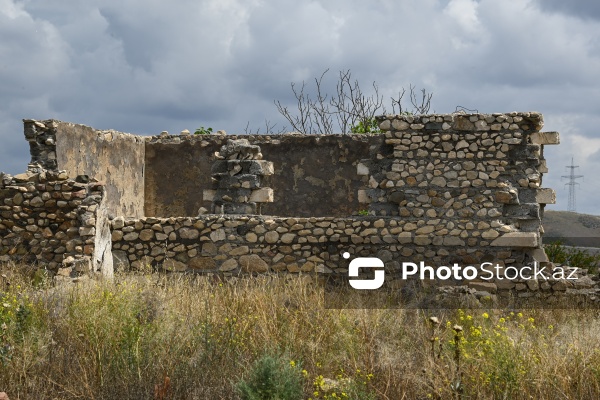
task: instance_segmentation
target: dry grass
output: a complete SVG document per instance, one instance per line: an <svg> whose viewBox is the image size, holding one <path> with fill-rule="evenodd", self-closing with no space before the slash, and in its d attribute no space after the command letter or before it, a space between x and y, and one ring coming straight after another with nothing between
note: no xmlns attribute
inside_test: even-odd
<svg viewBox="0 0 600 400"><path fill-rule="evenodd" d="M236 399L235 382L248 375L250 366L264 354L280 354L303 372L305 398L412 399L436 398L441 399L565 399L600 398L600 321L596 311L527 311L522 314L499 310L428 312L413 310L325 309L323 289L309 278L269 277L245 279L229 284L206 278L161 275L119 276L112 282L85 282L64 286L34 285L28 276L11 269L0 280L0 387L13 399ZM453 325L463 328L457 335Z"/></svg>

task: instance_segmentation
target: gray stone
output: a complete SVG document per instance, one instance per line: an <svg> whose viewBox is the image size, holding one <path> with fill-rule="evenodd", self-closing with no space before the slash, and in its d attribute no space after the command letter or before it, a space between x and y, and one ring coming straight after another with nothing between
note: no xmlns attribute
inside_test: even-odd
<svg viewBox="0 0 600 400"><path fill-rule="evenodd" d="M234 259L228 259L223 262L219 268L219 271L224 272L228 272L234 270L239 267L238 266L238 262Z"/></svg>
<svg viewBox="0 0 600 400"><path fill-rule="evenodd" d="M44 201L38 196L37 196L30 200L30 205L33 207L40 207L44 205Z"/></svg>
<svg viewBox="0 0 600 400"><path fill-rule="evenodd" d="M138 239L139 235L137 232L132 232L125 234L123 237L124 240L129 241L133 241Z"/></svg>
<svg viewBox="0 0 600 400"><path fill-rule="evenodd" d="M191 258L188 262L189 267L196 270L214 270L216 266L216 262L215 261L212 257L207 257L199 256L197 257Z"/></svg>
<svg viewBox="0 0 600 400"><path fill-rule="evenodd" d="M130 262L125 251L113 250L112 253L114 270L117 272L126 272L130 270Z"/></svg>
<svg viewBox="0 0 600 400"><path fill-rule="evenodd" d="M399 191L394 191L396 192L392 192L389 196L389 201L393 203L399 204L403 202L406 198L406 196L403 192Z"/></svg>
<svg viewBox="0 0 600 400"><path fill-rule="evenodd" d="M145 229L141 231L139 235L140 240L144 241L148 241L154 238L154 231L151 229Z"/></svg>
<svg viewBox="0 0 600 400"><path fill-rule="evenodd" d="M96 232L96 231L95 227L80 227L79 230L79 234L82 236L94 236Z"/></svg>
<svg viewBox="0 0 600 400"><path fill-rule="evenodd" d="M446 185L446 179L440 176L438 177L436 177L431 180L431 184L435 186L445 187Z"/></svg>
<svg viewBox="0 0 600 400"><path fill-rule="evenodd" d="M496 283L471 281L467 283L469 287L474 289L478 291L484 291L493 294L497 292L497 287Z"/></svg>
<svg viewBox="0 0 600 400"><path fill-rule="evenodd" d="M284 233L281 238L281 242L285 244L289 244L293 242L296 237L296 235L291 233Z"/></svg>
<svg viewBox="0 0 600 400"><path fill-rule="evenodd" d="M113 229L120 229L124 227L124 218L122 217L116 217L116 218L112 220L112 225Z"/></svg>
<svg viewBox="0 0 600 400"><path fill-rule="evenodd" d="M222 241L226 239L226 235L225 230L221 229L218 229L218 230L211 232L210 237L213 242L220 241Z"/></svg>
<svg viewBox="0 0 600 400"><path fill-rule="evenodd" d="M465 246L465 242L459 237L453 236L445 236L443 240L443 244L446 246Z"/></svg>
<svg viewBox="0 0 600 400"><path fill-rule="evenodd" d="M193 240L197 239L199 237L199 233L196 229L192 228L184 228L186 227L179 229L179 235L182 239Z"/></svg>
<svg viewBox="0 0 600 400"><path fill-rule="evenodd" d="M369 174L369 169L365 164L359 163L357 165L357 175L362 176L368 176Z"/></svg>
<svg viewBox="0 0 600 400"><path fill-rule="evenodd" d="M171 259L170 259L163 261L162 267L164 270L174 272L182 272L187 270L187 265L182 262Z"/></svg>
<svg viewBox="0 0 600 400"><path fill-rule="evenodd" d="M249 253L249 247L247 246L240 246L232 249L229 253L230 256L237 256L244 255Z"/></svg>
<svg viewBox="0 0 600 400"><path fill-rule="evenodd" d="M257 255L255 253L250 255L244 255L239 258L239 263L241 267L243 272L249 272L247 273L256 272L267 272L269 269L268 264Z"/></svg>
<svg viewBox="0 0 600 400"><path fill-rule="evenodd" d="M265 241L270 244L274 244L275 243L279 240L279 234L275 231L270 231L265 234Z"/></svg>
<svg viewBox="0 0 600 400"><path fill-rule="evenodd" d="M211 242L207 242L202 245L202 255L208 256L212 256L216 255L218 250L216 245L215 244Z"/></svg>

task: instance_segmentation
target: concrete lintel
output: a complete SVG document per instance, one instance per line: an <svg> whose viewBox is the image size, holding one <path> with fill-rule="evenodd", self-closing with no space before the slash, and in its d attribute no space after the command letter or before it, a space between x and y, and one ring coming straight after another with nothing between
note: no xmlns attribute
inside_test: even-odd
<svg viewBox="0 0 600 400"><path fill-rule="evenodd" d="M532 144L549 145L555 145L560 144L560 137L558 132L551 131L553 132L535 132L530 135L531 142Z"/></svg>
<svg viewBox="0 0 600 400"><path fill-rule="evenodd" d="M542 204L555 204L556 202L556 194L554 190L550 188L539 188L541 189L537 189L536 196L536 202Z"/></svg>
<svg viewBox="0 0 600 400"><path fill-rule="evenodd" d="M490 245L497 247L517 247L534 248L538 247L539 241L539 234L535 232L509 232L495 239Z"/></svg>

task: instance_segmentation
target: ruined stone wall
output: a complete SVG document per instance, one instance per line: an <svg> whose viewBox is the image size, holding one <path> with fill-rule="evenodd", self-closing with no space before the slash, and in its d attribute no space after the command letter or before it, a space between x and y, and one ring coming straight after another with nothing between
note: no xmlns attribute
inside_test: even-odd
<svg viewBox="0 0 600 400"><path fill-rule="evenodd" d="M541 187L545 164L542 145L559 143L557 132L540 132L544 121L540 113L512 113L508 114L455 114L412 116L383 116L377 119L384 134L231 136L223 135L165 135L143 138L54 121L25 121L26 138L31 144L32 162L28 175L5 178L0 196L2 255L8 260L32 254L35 259L70 274L69 266L77 258L90 257L93 269L112 252L119 268L126 270L149 266L163 270L233 275L241 273L276 272L311 272L340 277L347 276L348 261L340 256L347 251L353 257L377 256L384 261L387 273L395 274L402 262L426 262L432 265L476 265L486 262L519 269L531 261L547 262L542 246L543 205L554 202L554 191ZM215 167L242 163L269 166L256 188L269 193L269 202L261 203L261 215L196 215L200 207L215 211L216 197L230 195L228 185L215 187L214 177L235 184L234 170ZM248 139L244 148L256 150L256 160L228 160L228 153L216 155L230 139ZM547 290L505 282L471 282L490 291ZM102 183L88 183L90 177L105 180L106 192ZM64 166L67 172L56 172Z"/></svg>
<svg viewBox="0 0 600 400"><path fill-rule="evenodd" d="M144 215L144 162L145 146L143 137L112 131L101 131L82 125L50 120L44 121L24 120L25 136L30 145L31 162L53 171L65 170L69 177L87 175L106 184L106 200L109 214L113 216L124 215L140 217Z"/></svg>
<svg viewBox="0 0 600 400"><path fill-rule="evenodd" d="M547 203L554 203L554 191L541 188L542 176L546 169L541 145L558 143L558 133L539 133L544 122L540 113L513 113L508 114L483 114L465 115L459 114L412 116L391 116L379 118L381 130L385 130L385 145L381 154L363 161L358 167L358 173L368 179L368 187L359 192L360 201L368 203L370 212L376 215L398 216L416 226L425 223L433 225L428 230L436 233L440 240L457 245L474 247L503 244L510 246L525 242L534 247L539 245L543 207Z"/></svg>
<svg viewBox="0 0 600 400"><path fill-rule="evenodd" d="M417 225L409 221L391 217L317 218L295 218L229 215L212 215L194 217L125 219L120 217L112 221L113 252L122 260L126 258L130 261L126 268L138 269L142 262L157 268L167 262L163 267L168 270L206 272L266 272L270 271L305 272L318 271L324 273L347 274L347 261L341 259L342 253L347 252L354 256L376 256L383 259L389 271L395 271L402 261L429 261L432 265L473 264L481 260L498 262L504 265L522 264L526 259L528 251L537 248L537 242L527 241L518 244L498 245L485 247L471 246L446 239L431 229L436 224L424 222ZM261 268L245 266L245 259L240 257L250 255Z"/></svg>
<svg viewBox="0 0 600 400"><path fill-rule="evenodd" d="M149 138L146 147L146 179L145 190L146 202L145 215L155 217L186 216L196 216L200 206L210 210L211 201L203 198L204 190L212 189L211 168L215 160L214 154L230 139L248 139L251 144L260 146L264 159L274 163L274 175L265 178L264 185L273 189L274 202L262 205L261 214L269 215L304 217L343 216L357 215L361 208L357 198L358 190L365 185L355 171L359 160L370 157L382 144L384 138L380 135L313 135L286 134L282 135L198 135L156 136Z"/></svg>
<svg viewBox="0 0 600 400"><path fill-rule="evenodd" d="M69 179L65 171L31 170L26 173L15 176L3 175L0 184L0 262L21 261L54 271L63 276L70 276L95 271L108 275L112 274L112 262L109 221L107 216L103 185L96 182L86 183L81 179Z"/></svg>
<svg viewBox="0 0 600 400"><path fill-rule="evenodd" d="M273 213L279 217L206 215L195 218L148 218L113 221L113 250L125 268L138 268L144 264L168 270L234 274L252 272L314 272L342 276L346 275L348 262L340 257L345 251L354 256L375 256L384 260L387 272L394 273L402 262L425 261L434 266L458 264L462 266L489 262L505 267L521 268L532 261L544 263L548 260L541 249L543 229L541 223L544 205L555 201L554 191L541 187L543 173L547 171L543 157L543 144L558 144L558 133L542 133L543 118L540 113L513 113L508 114L462 114L411 116L383 116L378 119L383 135L339 135L317 136L291 135L249 137L249 142L260 146L263 158L273 163L275 172L266 183L275 190L275 202L264 205L263 214ZM201 176L215 160L213 155L226 140L238 137L212 135L201 137L152 137L147 148L148 164L163 158L150 175L159 177L159 171L171 164L173 170L150 203L164 210L177 199L177 194L170 200L157 200L161 193L174 193L170 185L186 186L176 179L178 170L191 170L186 180L201 182L194 197L197 202L205 185L210 185L208 174ZM491 291L533 290L522 282L471 282ZM180 168L174 155L183 148L185 166ZM326 182L321 191L313 184L319 180ZM188 203L190 211L206 203ZM370 216L355 216L360 209L367 210ZM147 180L146 193L150 193L151 180ZM194 165L205 165L193 171Z"/></svg>
<svg viewBox="0 0 600 400"><path fill-rule="evenodd" d="M113 254L115 258L115 269L120 271L141 270L158 270L189 273L216 274L227 277L261 273L305 273L345 279L350 260L356 257L379 257L384 263L388 283L392 278L398 289L411 282L397 279L403 262L417 263L421 261L433 267L457 263L462 267L487 262L504 267L520 268L534 260L537 250L533 243L525 242L501 246L474 247L441 241L435 244L436 234L426 233L433 224L422 224L415 232L412 223L389 217L321 218L289 218L256 216L209 215L198 217L124 219L120 217L112 221ZM555 301L565 295L584 295L599 284L584 273L574 281L564 279L530 280L508 279L462 281L422 282L418 285L467 285L467 293L497 295L503 298L534 298ZM351 256L349 260L342 256L347 251Z"/></svg>

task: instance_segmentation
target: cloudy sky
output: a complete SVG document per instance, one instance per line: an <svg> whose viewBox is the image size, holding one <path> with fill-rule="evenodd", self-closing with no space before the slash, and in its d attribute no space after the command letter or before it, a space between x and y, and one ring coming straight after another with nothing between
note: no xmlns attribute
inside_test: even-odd
<svg viewBox="0 0 600 400"><path fill-rule="evenodd" d="M139 134L156 134L164 130L174 133L203 126L226 130L230 134L243 132L247 125L253 130L263 127L266 120L280 129L287 125L272 102L276 99L293 105L290 82L310 81L327 69L332 85L337 71L349 69L365 90L375 80L386 99L411 84L434 93L432 111L443 113L454 111L458 105L484 112L539 111L545 114L545 131L560 131L562 144L544 149L550 171L544 178L544 186L556 189L559 203L547 209L567 210L566 167L574 156L578 174L585 175L577 192L577 211L600 215L597 199L600 191L600 113L600 2L594 0L179 0L172 2L152 0L106 0L97 2L74 0L0 0L0 170L11 173L23 172L30 157L22 132L22 118L55 119Z"/></svg>

